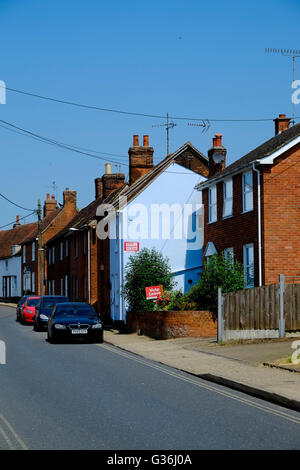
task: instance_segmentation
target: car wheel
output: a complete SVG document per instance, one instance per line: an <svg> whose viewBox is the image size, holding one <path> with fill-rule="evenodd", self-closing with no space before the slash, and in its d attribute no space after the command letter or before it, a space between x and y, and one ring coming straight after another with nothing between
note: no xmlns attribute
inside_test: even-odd
<svg viewBox="0 0 300 470"><path fill-rule="evenodd" d="M49 330L47 330L47 340L48 342L53 344L57 342L56 338L54 338L54 336L49 334Z"/></svg>
<svg viewBox="0 0 300 470"><path fill-rule="evenodd" d="M39 332L41 331L41 329L37 323L35 322L34 321L34 326L33 327L34 331Z"/></svg>
<svg viewBox="0 0 300 470"><path fill-rule="evenodd" d="M94 343L101 344L103 343L103 336L99 337L94 340Z"/></svg>

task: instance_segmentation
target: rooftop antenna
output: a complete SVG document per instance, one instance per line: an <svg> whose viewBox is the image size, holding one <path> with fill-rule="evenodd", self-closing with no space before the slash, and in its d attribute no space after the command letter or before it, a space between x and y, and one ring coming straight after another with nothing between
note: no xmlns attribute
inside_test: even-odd
<svg viewBox="0 0 300 470"><path fill-rule="evenodd" d="M167 134L167 155L169 155L169 131L170 129L175 127L177 124L172 121L170 123L169 119L169 115L167 112L166 119L166 123L155 125L151 126L154 127L165 127Z"/></svg>
<svg viewBox="0 0 300 470"><path fill-rule="evenodd" d="M300 50L290 49L286 49L266 48L265 51L267 53L278 53L285 56L293 58L292 59L292 83L294 83L295 79L295 59L300 57ZM295 104L292 100L292 120L293 126L295 123Z"/></svg>
<svg viewBox="0 0 300 470"><path fill-rule="evenodd" d="M210 127L210 123L208 119L205 119L204 121L203 119L201 123L188 123L188 126L192 126L203 127L202 133L204 133L208 131Z"/></svg>
<svg viewBox="0 0 300 470"><path fill-rule="evenodd" d="M121 171L121 164L115 164L114 166L116 167L117 173L120 173Z"/></svg>

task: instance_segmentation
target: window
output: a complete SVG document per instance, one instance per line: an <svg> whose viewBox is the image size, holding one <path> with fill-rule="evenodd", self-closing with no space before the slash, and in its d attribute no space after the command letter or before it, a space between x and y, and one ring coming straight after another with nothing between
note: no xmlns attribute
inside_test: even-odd
<svg viewBox="0 0 300 470"><path fill-rule="evenodd" d="M245 288L249 288L254 287L254 247L253 243L245 245L244 244L243 251L243 256L244 272Z"/></svg>
<svg viewBox="0 0 300 470"><path fill-rule="evenodd" d="M35 288L35 274L34 270L31 274L31 289L32 293L35 293L36 289Z"/></svg>
<svg viewBox="0 0 300 470"><path fill-rule="evenodd" d="M60 280L60 295L64 295L64 280L62 277Z"/></svg>
<svg viewBox="0 0 300 470"><path fill-rule="evenodd" d="M226 248L224 251L224 256L225 260L228 260L232 262L233 264L234 258L234 251L233 247L229 248Z"/></svg>
<svg viewBox="0 0 300 470"><path fill-rule="evenodd" d="M55 295L55 280L52 280L52 295Z"/></svg>
<svg viewBox="0 0 300 470"><path fill-rule="evenodd" d="M32 242L32 261L35 261L35 242Z"/></svg>
<svg viewBox="0 0 300 470"><path fill-rule="evenodd" d="M216 186L211 187L213 188L209 188L208 193L208 217L208 221L209 223L217 221L217 195Z"/></svg>
<svg viewBox="0 0 300 470"><path fill-rule="evenodd" d="M252 171L247 173L243 174L242 179L242 184L243 204L243 212L245 212L253 210L253 178Z"/></svg>
<svg viewBox="0 0 300 470"><path fill-rule="evenodd" d="M26 247L24 244L23 249L23 263L26 263Z"/></svg>
<svg viewBox="0 0 300 470"><path fill-rule="evenodd" d="M52 264L56 263L55 262L55 246L53 246L52 249Z"/></svg>
<svg viewBox="0 0 300 470"><path fill-rule="evenodd" d="M65 275L65 296L69 297L68 296L68 275Z"/></svg>
<svg viewBox="0 0 300 470"><path fill-rule="evenodd" d="M62 262L63 258L63 242L61 242L60 245L60 259Z"/></svg>
<svg viewBox="0 0 300 470"><path fill-rule="evenodd" d="M68 256L69 254L69 242L67 239L65 242L65 256Z"/></svg>
<svg viewBox="0 0 300 470"><path fill-rule="evenodd" d="M6 258L5 263L5 269L7 272L8 268L8 261Z"/></svg>
<svg viewBox="0 0 300 470"><path fill-rule="evenodd" d="M223 217L228 217L232 216L233 210L233 186L232 179L223 182Z"/></svg>

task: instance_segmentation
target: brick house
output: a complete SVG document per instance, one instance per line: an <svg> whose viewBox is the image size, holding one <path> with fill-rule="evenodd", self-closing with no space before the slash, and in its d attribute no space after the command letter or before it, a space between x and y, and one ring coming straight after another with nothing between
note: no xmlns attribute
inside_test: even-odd
<svg viewBox="0 0 300 470"><path fill-rule="evenodd" d="M244 265L245 286L250 287L278 282L278 275L293 276L300 275L300 123L290 128L290 119L281 113L275 120L275 136L230 165L226 168L226 150L222 143L222 134L215 134L212 148L208 151L210 175L207 181L196 186L202 193L204 209L204 256L208 259L211 255L224 251L226 256L232 256Z"/></svg>
<svg viewBox="0 0 300 470"><path fill-rule="evenodd" d="M19 220L19 216L16 217L16 222L11 230L4 230L0 231L0 298L12 301L18 300L22 294L21 267L21 243L37 228L37 223L20 224Z"/></svg>
<svg viewBox="0 0 300 470"><path fill-rule="evenodd" d="M45 245L49 239L53 237L67 225L77 212L76 203L76 192L72 191L67 188L63 194L63 203L62 207L57 207L57 202L53 195L51 199L48 193L44 204L43 213L43 218L41 224L42 244ZM38 244L37 240L38 232L38 226L37 223L29 236L21 243L22 259L21 267L22 273L22 292L31 292L40 295L40 260L38 254ZM47 264L45 258L44 251L42 254L43 259L42 262L44 266L44 280L47 276Z"/></svg>
<svg viewBox="0 0 300 470"><path fill-rule="evenodd" d="M100 178L95 178L95 200L76 214L65 227L45 244L46 249L47 269L46 289L47 294L66 295L72 301L89 302L99 313L103 311L103 303L104 287L109 280L109 264L104 273L105 250L99 251L103 246L96 234L96 210L103 200L109 201L113 195L124 183L125 175L118 173L111 173L110 167L107 163L105 174Z"/></svg>

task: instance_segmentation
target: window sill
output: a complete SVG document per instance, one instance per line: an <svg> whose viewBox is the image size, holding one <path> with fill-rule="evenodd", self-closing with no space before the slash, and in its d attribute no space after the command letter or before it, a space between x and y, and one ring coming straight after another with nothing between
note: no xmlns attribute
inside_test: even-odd
<svg viewBox="0 0 300 470"><path fill-rule="evenodd" d="M212 221L208 222L208 224L212 224L217 222L219 220L214 220L216 221Z"/></svg>
<svg viewBox="0 0 300 470"><path fill-rule="evenodd" d="M244 210L240 213L243 214L249 213L254 211L254 209L249 209L251 210Z"/></svg>
<svg viewBox="0 0 300 470"><path fill-rule="evenodd" d="M222 220L225 220L233 217L233 214L230 215L224 216L223 215Z"/></svg>

